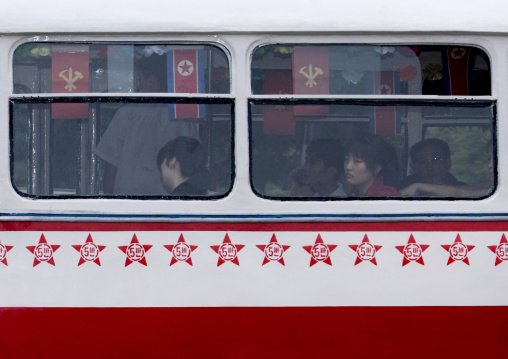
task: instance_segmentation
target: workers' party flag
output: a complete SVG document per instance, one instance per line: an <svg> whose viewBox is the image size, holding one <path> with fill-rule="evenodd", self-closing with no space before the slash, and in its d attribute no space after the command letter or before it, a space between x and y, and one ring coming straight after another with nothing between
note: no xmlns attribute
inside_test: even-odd
<svg viewBox="0 0 508 359"><path fill-rule="evenodd" d="M89 92L89 55L88 51L57 51L53 50L52 55L52 92L69 94L78 93L85 93ZM52 119L79 119L88 117L88 103L57 103L52 105Z"/></svg>
<svg viewBox="0 0 508 359"><path fill-rule="evenodd" d="M324 46L295 46L293 53L293 68L294 94L329 94L330 90L329 61L328 47ZM328 113L328 106L318 105L294 106L294 111L295 115L310 115Z"/></svg>

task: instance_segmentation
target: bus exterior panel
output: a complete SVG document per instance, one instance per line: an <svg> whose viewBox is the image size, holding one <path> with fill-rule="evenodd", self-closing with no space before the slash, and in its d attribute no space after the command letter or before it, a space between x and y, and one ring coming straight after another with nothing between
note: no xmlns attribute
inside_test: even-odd
<svg viewBox="0 0 508 359"><path fill-rule="evenodd" d="M43 5L55 9L42 16L29 1L4 11L0 23L1 66L0 187L0 356L5 357L244 357L451 357L503 356L505 352L508 260L506 170L507 64L508 44L504 5L497 2L429 4L417 8L397 1L380 4L364 1L349 4L276 2L184 4L145 2L143 11L131 4L89 2L78 14L76 5L53 0ZM420 142L446 143L449 149L435 152L421 150ZM359 172L375 182L375 190L355 180ZM434 183L424 177L430 170L445 173ZM136 167L119 180L125 161ZM362 151L372 144L377 151Z"/></svg>

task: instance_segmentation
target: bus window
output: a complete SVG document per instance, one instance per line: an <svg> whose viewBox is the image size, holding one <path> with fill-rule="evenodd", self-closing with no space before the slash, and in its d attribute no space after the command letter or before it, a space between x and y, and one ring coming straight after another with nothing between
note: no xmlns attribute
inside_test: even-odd
<svg viewBox="0 0 508 359"><path fill-rule="evenodd" d="M19 95L11 99L11 126L12 130L11 153L12 182L18 192L24 195L46 198L114 196L124 198L215 198L226 195L231 188L233 176L232 159L232 120L233 100L220 95L230 93L229 62L225 53L219 48L209 45L135 44L66 44L28 43L17 48L14 54L14 93ZM202 98L184 96L184 94L203 94ZM40 97L32 96L40 93L53 95ZM206 94L214 94L214 98L207 98Z"/></svg>
<svg viewBox="0 0 508 359"><path fill-rule="evenodd" d="M263 45L254 51L251 70L253 95L284 95L284 98L250 99L251 168L253 189L260 197L283 200L320 199L366 199L389 198L428 199L481 198L492 193L495 182L494 130L495 124L495 102L479 99L450 99L452 95L490 95L490 68L487 55L477 48L447 46L293 45ZM404 100L397 99L397 95L407 95ZM422 95L443 95L438 98ZM463 58L464 62L451 64Z"/></svg>

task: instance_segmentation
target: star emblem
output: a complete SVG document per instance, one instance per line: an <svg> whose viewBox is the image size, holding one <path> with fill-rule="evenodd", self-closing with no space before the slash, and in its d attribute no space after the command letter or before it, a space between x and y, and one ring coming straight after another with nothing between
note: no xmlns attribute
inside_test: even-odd
<svg viewBox="0 0 508 359"><path fill-rule="evenodd" d="M317 263L322 262L332 266L332 263L330 258L330 254L338 245L328 245L324 243L319 233L314 245L310 246L302 246L311 255L310 266L311 267Z"/></svg>
<svg viewBox="0 0 508 359"><path fill-rule="evenodd" d="M411 262L416 262L422 265L424 265L422 254L430 245L421 245L417 244L412 234L411 234L407 244L404 246L395 246L404 256L403 263L402 261L402 266L404 266Z"/></svg>
<svg viewBox="0 0 508 359"><path fill-rule="evenodd" d="M7 259L6 257L8 252L14 247L12 246L6 246L1 243L1 240L0 242L0 262L7 266L8 266Z"/></svg>
<svg viewBox="0 0 508 359"><path fill-rule="evenodd" d="M55 266L53 255L60 246L61 245L49 245L46 240L43 233L40 238L39 242L37 246L27 246L27 248L30 252L34 254L34 259L33 268L42 262L46 262L54 266Z"/></svg>
<svg viewBox="0 0 508 359"><path fill-rule="evenodd" d="M445 250L449 252L449 257L447 265L451 264L455 261L461 261L469 265L468 253L476 246L462 244L463 243L459 234L458 234L455 241L452 245L441 245Z"/></svg>
<svg viewBox="0 0 508 359"><path fill-rule="evenodd" d="M184 76L188 76L192 74L194 69L194 67L191 61L187 60L183 60L179 62L178 67L178 71L180 75Z"/></svg>
<svg viewBox="0 0 508 359"><path fill-rule="evenodd" d="M388 95L393 93L390 86L386 84L383 84L379 86L378 90L378 94Z"/></svg>
<svg viewBox="0 0 508 359"><path fill-rule="evenodd" d="M146 266L147 266L147 262L145 256L146 252L153 246L151 245L141 245L138 240L136 234L134 234L130 244L127 246L119 246L118 248L126 254L125 268L133 262L138 262Z"/></svg>
<svg viewBox="0 0 508 359"><path fill-rule="evenodd" d="M170 266L178 262L186 262L192 266L191 253L199 246L191 245L186 244L182 233L179 238L176 245L164 245L164 247L168 249L172 254L172 258Z"/></svg>
<svg viewBox="0 0 508 359"><path fill-rule="evenodd" d="M210 246L214 251L219 254L219 257L217 266L219 266L226 262L231 262L237 265L240 265L237 255L240 250L243 249L244 245L233 245L227 233L221 245Z"/></svg>
<svg viewBox="0 0 508 359"><path fill-rule="evenodd" d="M501 239L499 245L488 246L488 247L492 252L496 254L496 258L495 265L496 266L504 261L508 261L508 242L505 236L505 234L503 234Z"/></svg>
<svg viewBox="0 0 508 359"><path fill-rule="evenodd" d="M99 254L102 250L106 248L106 246L100 245L96 245L93 241L90 233L86 240L84 245L72 245L73 248L80 252L80 259L77 266L79 266L86 262L93 262L100 266Z"/></svg>
<svg viewBox="0 0 508 359"><path fill-rule="evenodd" d="M366 233L360 245L349 245L350 248L356 252L357 256L354 266L364 261L369 261L375 265L377 265L377 262L375 256L378 250L379 250L383 247L381 246L372 245L369 240Z"/></svg>
<svg viewBox="0 0 508 359"><path fill-rule="evenodd" d="M283 255L286 250L291 247L287 245L280 245L277 240L275 234L273 234L270 241L268 245L257 245L255 246L264 252L265 256L262 265L264 265L269 262L277 261L283 265L285 265Z"/></svg>
<svg viewBox="0 0 508 359"><path fill-rule="evenodd" d="M456 60L463 58L466 54L467 50L464 48L453 48L451 51L451 57Z"/></svg>

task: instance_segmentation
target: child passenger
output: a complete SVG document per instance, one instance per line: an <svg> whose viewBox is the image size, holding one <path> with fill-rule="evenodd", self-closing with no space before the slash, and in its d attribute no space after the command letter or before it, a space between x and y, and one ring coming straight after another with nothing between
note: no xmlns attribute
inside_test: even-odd
<svg viewBox="0 0 508 359"><path fill-rule="evenodd" d="M398 167L398 163L396 153L393 147L387 143L379 136L367 134L351 140L346 147L344 166L346 181L351 185L352 189L348 196L359 197L389 197L398 196L398 191L393 187L389 185L397 183Z"/></svg>

